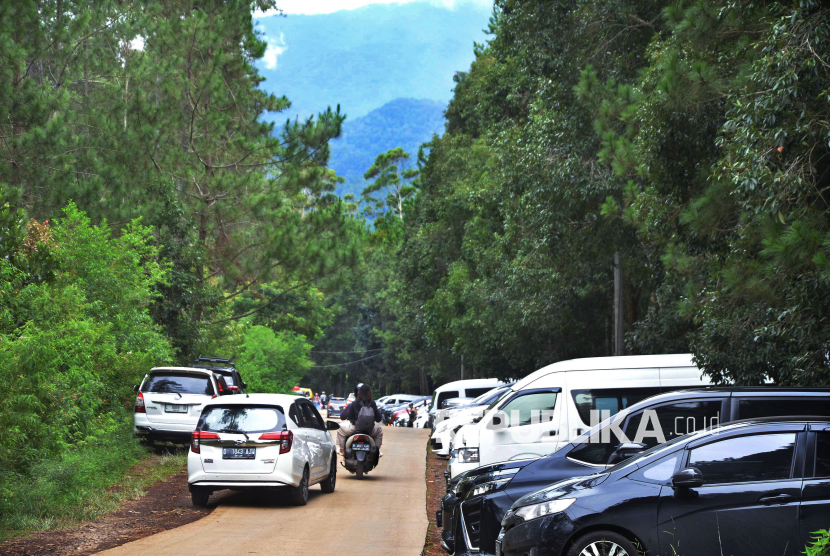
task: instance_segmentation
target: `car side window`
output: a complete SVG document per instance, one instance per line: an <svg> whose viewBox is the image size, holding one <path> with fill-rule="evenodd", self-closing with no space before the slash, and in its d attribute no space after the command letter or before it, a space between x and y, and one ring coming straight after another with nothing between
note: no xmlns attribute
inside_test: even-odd
<svg viewBox="0 0 830 556"><path fill-rule="evenodd" d="M297 406L297 403L293 403L290 408L289 413L289 417L300 427L306 427L305 423L300 411Z"/></svg>
<svg viewBox="0 0 830 556"><path fill-rule="evenodd" d="M814 398L768 399L749 398L740 400L738 404L738 419L746 419L767 417L801 415L830 416L830 401L826 398L818 399Z"/></svg>
<svg viewBox="0 0 830 556"><path fill-rule="evenodd" d="M820 477L825 478L830 477L830 432L817 432L815 467L814 477Z"/></svg>
<svg viewBox="0 0 830 556"><path fill-rule="evenodd" d="M628 477L636 481L658 484L668 484L676 469L679 458L678 452L659 459L639 469Z"/></svg>
<svg viewBox="0 0 830 556"><path fill-rule="evenodd" d="M316 410L311 404L307 403L302 403L303 416L304 416L307 427L317 429L324 430L322 420Z"/></svg>
<svg viewBox="0 0 830 556"><path fill-rule="evenodd" d="M507 425L511 427L528 425L534 422L538 423L543 417L542 412L551 411L555 409L558 394L555 392L538 392L519 396L510 401L500 410L507 418Z"/></svg>
<svg viewBox="0 0 830 556"><path fill-rule="evenodd" d="M719 441L692 449L689 456L688 467L696 467L702 474L706 484L716 484L780 480L790 478L796 439L796 433L775 433L735 437Z"/></svg>
<svg viewBox="0 0 830 556"><path fill-rule="evenodd" d="M654 413L649 417L645 416L648 410L632 415L625 426L625 435L629 441L645 443L648 448L658 445L661 435L664 442L674 438L685 434L703 430L708 427L720 424L720 414L722 406L722 400L711 400L677 403L651 408ZM647 420L640 431L644 416ZM655 416L658 423L653 422ZM659 422L659 430L655 427ZM638 439L638 432L642 433Z"/></svg>

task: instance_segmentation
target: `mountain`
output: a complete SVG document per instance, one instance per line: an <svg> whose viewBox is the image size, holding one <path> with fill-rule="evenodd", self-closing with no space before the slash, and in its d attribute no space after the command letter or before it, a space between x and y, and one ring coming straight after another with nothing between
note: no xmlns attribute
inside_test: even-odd
<svg viewBox="0 0 830 556"><path fill-rule="evenodd" d="M474 59L473 41L484 42L490 9L474 3L458 2L452 10L423 1L403 4L373 4L357 9L318 15L269 16L257 19L257 27L269 44L265 57L256 64L265 81L260 85L264 90L286 96L293 104L289 110L274 117L279 122L298 116L302 119L339 104L350 119L355 119L393 100L404 97L431 99L445 104L450 100L453 84L452 77L458 71L466 71Z"/></svg>
<svg viewBox="0 0 830 556"><path fill-rule="evenodd" d="M434 134L442 134L444 130L444 121L443 112L446 107L445 103L432 100L407 98L399 98L387 103L363 116L346 122L341 137L331 143L332 153L329 166L341 176L346 177L346 182L339 187L337 193L341 195L352 193L359 197L362 190L366 183L362 176L372 164L378 154L399 146L411 154L414 163L419 145L430 140Z"/></svg>

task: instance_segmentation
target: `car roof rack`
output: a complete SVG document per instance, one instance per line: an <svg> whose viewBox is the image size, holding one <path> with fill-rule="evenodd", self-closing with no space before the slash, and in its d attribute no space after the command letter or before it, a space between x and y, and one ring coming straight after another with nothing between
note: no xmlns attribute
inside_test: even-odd
<svg viewBox="0 0 830 556"><path fill-rule="evenodd" d="M209 356L205 356L200 354L198 358L193 363L194 365L203 366L214 366L229 367L235 369L235 365L231 359ZM213 364L211 365L204 365L206 364Z"/></svg>

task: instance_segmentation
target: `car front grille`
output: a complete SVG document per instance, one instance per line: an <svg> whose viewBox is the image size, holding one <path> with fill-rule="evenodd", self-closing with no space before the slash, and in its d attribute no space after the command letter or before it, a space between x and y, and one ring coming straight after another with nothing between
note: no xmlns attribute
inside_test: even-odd
<svg viewBox="0 0 830 556"><path fill-rule="evenodd" d="M478 550L480 542L481 524L481 518L482 500L480 499L467 502L461 504L461 509L464 529L468 546L471 550Z"/></svg>

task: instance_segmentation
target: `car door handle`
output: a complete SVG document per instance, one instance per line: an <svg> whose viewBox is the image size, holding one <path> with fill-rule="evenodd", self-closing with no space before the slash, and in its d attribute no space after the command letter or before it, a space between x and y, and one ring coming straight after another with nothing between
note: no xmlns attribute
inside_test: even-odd
<svg viewBox="0 0 830 556"><path fill-rule="evenodd" d="M773 496L759 498L759 502L765 505L782 504L786 503L793 499L793 496L786 494L781 494Z"/></svg>

